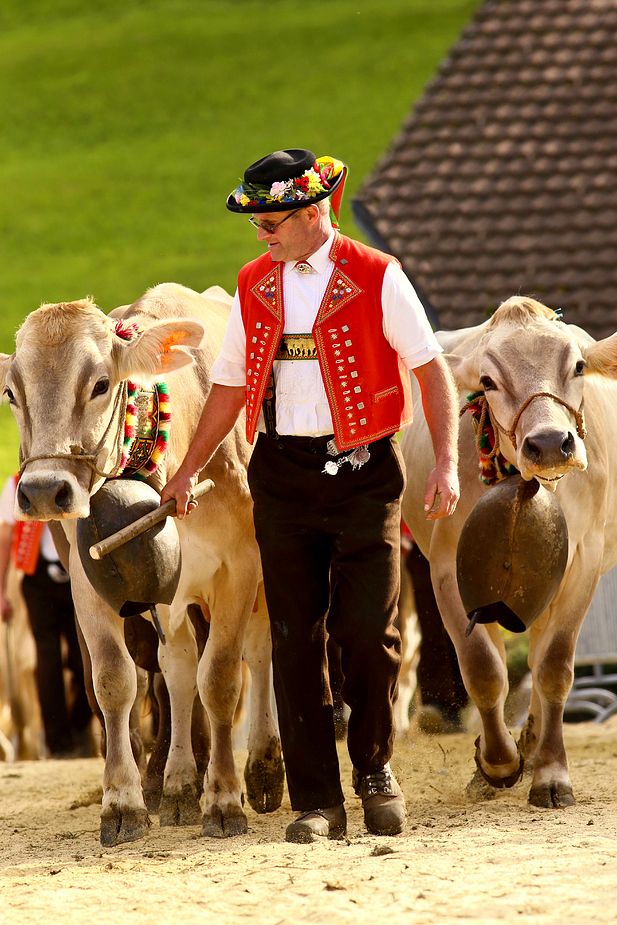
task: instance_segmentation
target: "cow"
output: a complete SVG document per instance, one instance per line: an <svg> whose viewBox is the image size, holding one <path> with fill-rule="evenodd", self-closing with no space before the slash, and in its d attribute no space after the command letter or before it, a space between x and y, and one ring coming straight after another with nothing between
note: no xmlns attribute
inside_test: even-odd
<svg viewBox="0 0 617 925"><path fill-rule="evenodd" d="M403 734L410 729L410 712L417 688L417 670L420 658L421 633L412 579L405 562L403 535L401 535L400 580L400 591L398 605L397 625L401 636L402 648L402 658L397 698L394 705L394 717L397 734Z"/></svg>
<svg viewBox="0 0 617 925"><path fill-rule="evenodd" d="M420 403L416 401L416 419L402 436L401 444L409 479L403 502L403 515L423 553L429 558L433 585L443 620L456 648L465 685L481 716L482 732L476 741L476 783L488 782L494 789L513 785L520 778L525 763L534 769L528 801L535 807L560 808L575 804L563 738L563 708L572 683L576 639L600 577L617 561L617 473L613 440L617 432L617 334L597 342L578 327L564 323L557 313L531 298L512 297L500 306L491 319L476 327L438 334L461 397L459 448L461 499L453 517L431 523L424 518L421 492L432 463L432 449ZM487 487L479 477L478 438L466 402L477 392L488 422L490 418L498 461L493 477L517 470L525 481L536 479L544 491L554 492L566 518L569 542L566 570L551 605L529 629L529 661L533 682L529 712L517 744L507 728L502 711L508 688L504 646L496 624L478 625L466 636L470 624L458 591L456 566L457 544L464 522Z"/></svg>
<svg viewBox="0 0 617 925"><path fill-rule="evenodd" d="M78 520L89 515L91 496L121 468L126 434L127 380L146 387L163 378L168 385L172 425L164 457L144 473L159 492L184 457L208 394L210 366L220 350L232 299L217 286L201 294L170 282L151 288L133 304L106 315L89 299L43 305L28 316L17 333L15 353L0 356L0 384L16 418L20 437L21 474L16 495L16 518L59 522L69 543L69 568L78 624L89 652L95 696L104 718L106 744L100 838L107 847L142 837L150 826L139 771L130 748L129 716L136 694L136 671L125 642L123 619L97 595L84 572L76 541ZM159 606L160 624L167 643L159 645L158 659L169 691L172 728L159 811L161 824L202 824L202 834L219 838L247 832L241 782L232 751L232 725L241 686L243 651L252 676L252 716L245 776L248 800L258 813L276 809L282 800L283 780L281 749L270 697L270 638L246 473L250 450L239 422L202 473L216 485L189 517L176 520L183 558L179 585L171 606ZM191 747L191 719L197 689L208 716L212 748L203 782L199 779ZM199 658L196 633L188 613L196 605L210 622L207 644Z"/></svg>
<svg viewBox="0 0 617 925"><path fill-rule="evenodd" d="M44 757L44 733L35 676L36 662L36 648L29 622L27 608L21 589L23 573L16 569L9 561L5 582L6 595L11 605L12 614L8 622L0 621L0 752L7 762L18 760L38 760ZM13 530L4 524L10 536Z"/></svg>

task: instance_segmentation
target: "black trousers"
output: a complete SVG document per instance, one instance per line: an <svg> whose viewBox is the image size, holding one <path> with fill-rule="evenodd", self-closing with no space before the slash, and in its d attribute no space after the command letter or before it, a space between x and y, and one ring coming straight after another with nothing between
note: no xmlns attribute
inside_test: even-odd
<svg viewBox="0 0 617 925"><path fill-rule="evenodd" d="M76 630L74 609L69 582L60 583L53 580L48 573L48 562L40 555L35 574L24 575L22 589L35 642L37 659L36 680L47 747L52 756L70 753L76 745L80 733L84 732L92 716L85 689L83 664ZM67 704L64 680L62 650L62 636L66 639L68 650L67 664L72 674L72 692L71 702Z"/></svg>
<svg viewBox="0 0 617 925"><path fill-rule="evenodd" d="M256 534L262 557L265 589L272 630L274 683L289 793L294 811L335 806L343 801L336 747L332 699L328 677L326 650L328 633L340 647L344 681L341 695L351 710L348 726L348 749L354 766L363 774L380 768L390 760L394 741L393 703L396 698L401 657L400 635L392 623L396 617L400 575L400 499L404 485L403 462L395 436L370 444L370 460L355 471L345 462L334 476L322 472L326 459L326 438L285 437L272 439L260 435L249 466L249 483L253 497Z"/></svg>

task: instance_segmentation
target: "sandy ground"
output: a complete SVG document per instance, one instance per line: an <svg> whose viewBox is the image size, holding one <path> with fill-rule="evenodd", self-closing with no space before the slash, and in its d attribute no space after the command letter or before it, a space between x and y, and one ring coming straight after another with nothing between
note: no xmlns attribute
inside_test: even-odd
<svg viewBox="0 0 617 925"><path fill-rule="evenodd" d="M349 825L348 840L301 847L284 843L284 829L292 816L287 798L278 812L262 817L249 810L249 834L222 841L201 839L198 827L160 828L156 816L144 840L104 850L98 840L100 788L103 764L101 759L0 764L0 924L23 925L38 922L84 925L95 921L120 921L125 925L253 922L259 925L292 925L296 923L414 925L434 923L582 923L614 923L617 919L617 721L600 725L582 724L566 726L566 739L577 806L563 811L540 810L527 806L528 778L490 802L470 803L463 792L473 770L473 734L428 737L416 731L398 740L393 766L407 797L408 827L404 836L380 838L365 834L360 805L350 788L350 765L341 746L342 775L346 789ZM246 754L237 752L242 767Z"/></svg>

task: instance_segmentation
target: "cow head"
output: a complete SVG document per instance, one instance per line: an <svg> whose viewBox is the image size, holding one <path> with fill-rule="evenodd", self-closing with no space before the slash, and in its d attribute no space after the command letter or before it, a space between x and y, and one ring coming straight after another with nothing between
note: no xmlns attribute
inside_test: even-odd
<svg viewBox="0 0 617 925"><path fill-rule="evenodd" d="M584 379L590 373L597 373L617 379L617 335L596 343L583 332L565 325L553 311L533 299L514 297L503 303L483 328L480 339L465 356L448 356L448 362L461 389L484 392L493 426L498 433L501 452L526 480L534 478L553 491L560 480L571 469L586 469L584 413Z"/></svg>
<svg viewBox="0 0 617 925"><path fill-rule="evenodd" d="M127 379L142 382L165 376L193 361L190 349L198 346L204 334L203 324L193 319L139 320L143 331L132 340L124 340L116 334L113 323L88 299L73 302L43 305L28 317L17 334L15 354L8 356L0 353L0 386L4 398L9 401L19 429L22 470L17 492L15 514L20 519L53 520L88 516L90 494L102 484L105 472L118 464L124 428L123 386Z"/></svg>

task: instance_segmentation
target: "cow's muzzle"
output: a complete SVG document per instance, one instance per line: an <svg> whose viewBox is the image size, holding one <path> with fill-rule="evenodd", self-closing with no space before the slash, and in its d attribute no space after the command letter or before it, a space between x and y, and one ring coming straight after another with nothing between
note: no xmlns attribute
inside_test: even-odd
<svg viewBox="0 0 617 925"><path fill-rule="evenodd" d="M569 468L577 466L575 454L576 448L576 443L574 435L570 430L551 427L541 427L528 433L525 437L521 449L521 456L531 471L543 472L554 470L565 472Z"/></svg>
<svg viewBox="0 0 617 925"><path fill-rule="evenodd" d="M489 415L494 428L502 434L510 439L515 450L517 450L516 428L521 416L528 406L537 398L542 397L546 397L557 402L565 407L575 418L577 433L580 439L584 440L587 434L584 421L584 414L583 409L584 399L581 399L580 409L576 409L563 399L552 393L543 391L532 394L524 401L516 413L510 430L506 430L495 418L489 406ZM574 439L571 434L567 434L561 442L563 446L570 441L570 455L574 446Z"/></svg>
<svg viewBox="0 0 617 925"><path fill-rule="evenodd" d="M85 516L75 511L76 495L75 488L70 479L50 472L32 479L21 479L17 488L17 503L19 511L28 519L42 520L59 519L69 516ZM90 496L86 495L87 501Z"/></svg>

